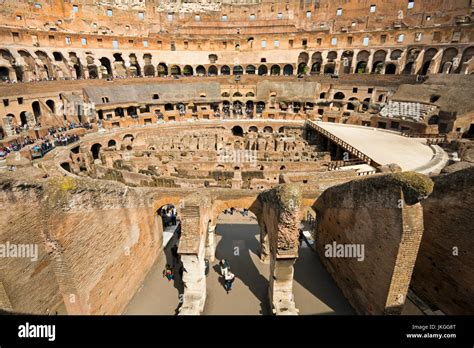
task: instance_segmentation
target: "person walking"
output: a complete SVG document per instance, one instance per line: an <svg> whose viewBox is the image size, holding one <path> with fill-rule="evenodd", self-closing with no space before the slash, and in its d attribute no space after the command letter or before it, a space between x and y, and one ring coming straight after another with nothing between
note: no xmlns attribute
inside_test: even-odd
<svg viewBox="0 0 474 348"><path fill-rule="evenodd" d="M229 270L228 269L224 277L224 287L226 291L227 295L232 288L232 285L235 279L235 275Z"/></svg>
<svg viewBox="0 0 474 348"><path fill-rule="evenodd" d="M165 277L170 281L174 279L173 268L173 267L168 264L167 263L163 272L163 277Z"/></svg>
<svg viewBox="0 0 474 348"><path fill-rule="evenodd" d="M219 264L220 265L221 275L224 276L225 276L226 272L229 271L230 271L230 264L227 259L222 259Z"/></svg>

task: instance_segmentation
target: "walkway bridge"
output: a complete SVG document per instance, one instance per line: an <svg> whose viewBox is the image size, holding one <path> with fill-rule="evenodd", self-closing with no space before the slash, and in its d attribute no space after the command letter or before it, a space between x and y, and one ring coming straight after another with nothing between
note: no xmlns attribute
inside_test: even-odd
<svg viewBox="0 0 474 348"><path fill-rule="evenodd" d="M349 153L354 157L374 168L390 164L396 164L400 166L403 171L414 171L426 174L438 174L441 169L445 166L448 160L448 156L439 146L431 145L427 145L426 139L410 138L402 136L400 133L381 129L334 123L330 123L307 120L304 126L314 131L345 151Z"/></svg>

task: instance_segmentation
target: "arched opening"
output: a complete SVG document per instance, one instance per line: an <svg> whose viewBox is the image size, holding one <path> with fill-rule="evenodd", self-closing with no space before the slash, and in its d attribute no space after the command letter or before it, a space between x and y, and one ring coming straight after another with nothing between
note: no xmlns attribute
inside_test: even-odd
<svg viewBox="0 0 474 348"><path fill-rule="evenodd" d="M299 64L304 63L306 65L308 64L309 60L309 54L306 52L301 52L298 57L298 59L297 63Z"/></svg>
<svg viewBox="0 0 474 348"><path fill-rule="evenodd" d="M199 76L204 76L206 74L206 70L204 66L200 65L196 67L196 74Z"/></svg>
<svg viewBox="0 0 474 348"><path fill-rule="evenodd" d="M439 73L441 73L448 74L453 72L453 66L454 60L458 55L458 51L456 48L452 47L445 50L444 50L442 59L441 61Z"/></svg>
<svg viewBox="0 0 474 348"><path fill-rule="evenodd" d="M259 114L263 113L263 112L265 108L265 103L261 101L257 103L256 108L256 113Z"/></svg>
<svg viewBox="0 0 474 348"><path fill-rule="evenodd" d="M119 107L114 110L114 113L117 118L118 117L123 117L125 116L124 109L120 107Z"/></svg>
<svg viewBox="0 0 474 348"><path fill-rule="evenodd" d="M112 75L112 71L111 64L109 59L105 57L103 57L99 59L99 60L101 64L100 68L102 73L102 78L106 78L105 79L113 77Z"/></svg>
<svg viewBox="0 0 474 348"><path fill-rule="evenodd" d="M284 127L280 127L278 130L279 133L284 133L285 131L285 127L283 126Z"/></svg>
<svg viewBox="0 0 474 348"><path fill-rule="evenodd" d="M379 74L381 74L383 70L384 64L384 62L380 61L375 61L372 68L372 73Z"/></svg>
<svg viewBox="0 0 474 348"><path fill-rule="evenodd" d="M344 51L342 55L342 62L343 70L342 68L343 73L348 74L351 72L352 64L354 53L353 51Z"/></svg>
<svg viewBox="0 0 474 348"><path fill-rule="evenodd" d="M163 63L159 63L157 67L157 72L159 77L169 76L168 75L168 69L167 65Z"/></svg>
<svg viewBox="0 0 474 348"><path fill-rule="evenodd" d="M430 117L428 121L428 125L435 125L439 124L439 116L435 115L435 116Z"/></svg>
<svg viewBox="0 0 474 348"><path fill-rule="evenodd" d="M251 65L248 65L246 68L246 74L253 75L255 74L256 70L255 66Z"/></svg>
<svg viewBox="0 0 474 348"><path fill-rule="evenodd" d="M183 71L183 75L186 76L192 76L193 74L193 69L190 65L186 65L185 67L184 65Z"/></svg>
<svg viewBox="0 0 474 348"><path fill-rule="evenodd" d="M28 120L27 113L28 112L24 111L20 113L20 116L21 126L24 126L28 124Z"/></svg>
<svg viewBox="0 0 474 348"><path fill-rule="evenodd" d="M474 57L474 47L472 46L464 50L458 69L457 68L456 72L459 73L463 72L464 66L467 63Z"/></svg>
<svg viewBox="0 0 474 348"><path fill-rule="evenodd" d="M317 62L313 63L313 64L311 68L311 72L310 73L314 75L317 74L319 74L321 70L321 62Z"/></svg>
<svg viewBox="0 0 474 348"><path fill-rule="evenodd" d="M142 75L140 65L138 64L138 60L135 54L134 55L133 53L129 55L130 65L129 71L131 76L140 76Z"/></svg>
<svg viewBox="0 0 474 348"><path fill-rule="evenodd" d="M298 66L297 74L300 75L305 75L307 71L307 67L306 63L300 63Z"/></svg>
<svg viewBox="0 0 474 348"><path fill-rule="evenodd" d="M174 232L178 226L179 222L178 213L176 207L172 204L166 204L157 210L157 215L161 220L164 233L165 232ZM162 245L166 245L168 241L164 240ZM180 231L177 231L179 238Z"/></svg>
<svg viewBox="0 0 474 348"><path fill-rule="evenodd" d="M116 147L116 141L112 139L108 141L108 148L111 149Z"/></svg>
<svg viewBox="0 0 474 348"><path fill-rule="evenodd" d="M179 66L175 65L171 67L170 72L172 76L177 76L181 75L181 68Z"/></svg>
<svg viewBox="0 0 474 348"><path fill-rule="evenodd" d="M273 133L273 128L269 126L265 126L263 130L264 133Z"/></svg>
<svg viewBox="0 0 474 348"><path fill-rule="evenodd" d="M248 118L253 118L254 102L250 100L246 102L246 114Z"/></svg>
<svg viewBox="0 0 474 348"><path fill-rule="evenodd" d="M144 66L144 75L147 76L155 76L155 67L153 65L149 64Z"/></svg>
<svg viewBox="0 0 474 348"><path fill-rule="evenodd" d="M234 126L232 129L232 134L235 136L243 137L244 134L243 131L242 127L238 126Z"/></svg>
<svg viewBox="0 0 474 348"><path fill-rule="evenodd" d="M324 66L324 74L334 74L335 72L335 64L333 63L329 63Z"/></svg>
<svg viewBox="0 0 474 348"><path fill-rule="evenodd" d="M55 102L52 100L50 99L46 101L46 104L53 113L55 112Z"/></svg>
<svg viewBox="0 0 474 348"><path fill-rule="evenodd" d="M420 75L426 75L429 73L432 61L432 60L434 57L438 52L438 50L433 48L429 48L431 49L426 50L425 54L424 54L422 67L420 71L419 72Z"/></svg>
<svg viewBox="0 0 474 348"><path fill-rule="evenodd" d="M7 82L5 81L10 81L9 74L9 69L5 67L0 67L0 81Z"/></svg>
<svg viewBox="0 0 474 348"><path fill-rule="evenodd" d="M253 132L256 133L258 132L258 128L256 126L253 126L249 127L249 132Z"/></svg>
<svg viewBox="0 0 474 348"><path fill-rule="evenodd" d="M239 65L237 65L233 67L233 74L236 75L243 75L243 67Z"/></svg>
<svg viewBox="0 0 474 348"><path fill-rule="evenodd" d="M385 70L385 74L392 75L390 74L395 74L396 72L396 65L392 63L388 63Z"/></svg>
<svg viewBox="0 0 474 348"><path fill-rule="evenodd" d="M37 124L38 120L38 119L41 115L41 110L40 105L38 101L34 101L32 104L32 107L34 115Z"/></svg>
<svg viewBox="0 0 474 348"><path fill-rule="evenodd" d="M221 75L230 75L230 67L226 65L225 65L221 67Z"/></svg>
<svg viewBox="0 0 474 348"><path fill-rule="evenodd" d="M280 70L281 70L280 66L276 65L273 65L271 68L271 75L277 76L280 75Z"/></svg>
<svg viewBox="0 0 474 348"><path fill-rule="evenodd" d="M123 138L124 143L126 141L133 142L134 140L134 136L131 134L126 134Z"/></svg>
<svg viewBox="0 0 474 348"><path fill-rule="evenodd" d="M91 150L93 159L95 160L99 159L100 152L102 145L98 143L97 143L93 145L92 144Z"/></svg>
<svg viewBox="0 0 474 348"><path fill-rule="evenodd" d="M363 74L367 72L367 66L370 55L371 54L367 51L363 50L364 51L359 52L357 56L357 60L356 73L361 74Z"/></svg>
<svg viewBox="0 0 474 348"><path fill-rule="evenodd" d="M341 92L337 92L334 96L334 99L339 100L341 100L345 99L345 95Z"/></svg>
<svg viewBox="0 0 474 348"><path fill-rule="evenodd" d="M99 78L99 71L97 67L98 66L91 64L93 65L88 65L87 67L89 74L89 78L91 79L95 79Z"/></svg>
<svg viewBox="0 0 474 348"><path fill-rule="evenodd" d="M285 76L289 76L293 75L293 70L294 72L293 66L289 64L286 64L283 69L283 72Z"/></svg>
<svg viewBox="0 0 474 348"><path fill-rule="evenodd" d="M390 55L390 60L395 61L397 60L402 56L403 52L402 50L397 49L393 51L392 51Z"/></svg>
<svg viewBox="0 0 474 348"><path fill-rule="evenodd" d="M211 76L217 76L218 74L218 70L216 66L212 65L208 68L208 74Z"/></svg>
<svg viewBox="0 0 474 348"><path fill-rule="evenodd" d="M258 69L258 75L261 76L268 75L268 70L267 66L263 65L260 65Z"/></svg>
<svg viewBox="0 0 474 348"><path fill-rule="evenodd" d="M347 105L347 110L356 110L357 105L358 101L358 99L354 97L349 99L349 103Z"/></svg>

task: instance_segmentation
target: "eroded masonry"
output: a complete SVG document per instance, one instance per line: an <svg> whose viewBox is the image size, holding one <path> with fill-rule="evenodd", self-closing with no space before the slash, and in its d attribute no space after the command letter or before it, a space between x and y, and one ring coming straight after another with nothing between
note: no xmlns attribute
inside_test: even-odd
<svg viewBox="0 0 474 348"><path fill-rule="evenodd" d="M261 273L248 283L263 283L264 293L250 284L232 290L257 298L263 308L276 315L321 314L326 310L307 310L311 297L336 309L337 305L307 284L303 293L299 259L305 259L305 278L335 287L342 301L356 314L414 314L465 314L474 314L474 232L471 221L474 202L474 58L473 3L466 0L407 0L362 2L356 1L159 1L7 2L0 9L0 270L0 310L6 313L63 314L124 314L137 296L146 297L147 281L153 279L154 269L169 262L169 246L175 242L182 270L175 296L155 294L150 303L173 303L180 315L208 314L220 304L215 292L220 283L208 275L224 257L224 220L245 232L246 226L234 216L223 220L223 212L238 210L258 229L257 249L235 239L229 247L258 257L240 269L242 278L246 266ZM165 212L173 211L175 222L170 225ZM347 255L350 245L363 254ZM226 314L240 314L238 306ZM231 262L239 270L237 255Z"/></svg>

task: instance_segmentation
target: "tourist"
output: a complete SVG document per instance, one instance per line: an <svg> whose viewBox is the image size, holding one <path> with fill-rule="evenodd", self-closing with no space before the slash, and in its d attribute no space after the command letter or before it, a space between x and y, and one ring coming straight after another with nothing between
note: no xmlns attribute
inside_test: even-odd
<svg viewBox="0 0 474 348"><path fill-rule="evenodd" d="M224 259L222 259L219 264L220 264L220 267L221 273L224 277L228 270L229 272L230 270L230 264L228 260Z"/></svg>
<svg viewBox="0 0 474 348"><path fill-rule="evenodd" d="M173 267L168 264L167 263L163 272L163 277L165 277L170 281L174 279L173 268Z"/></svg>
<svg viewBox="0 0 474 348"><path fill-rule="evenodd" d="M226 291L227 295L232 288L232 285L235 279L235 275L229 270L228 270L225 275L224 278L224 287Z"/></svg>

